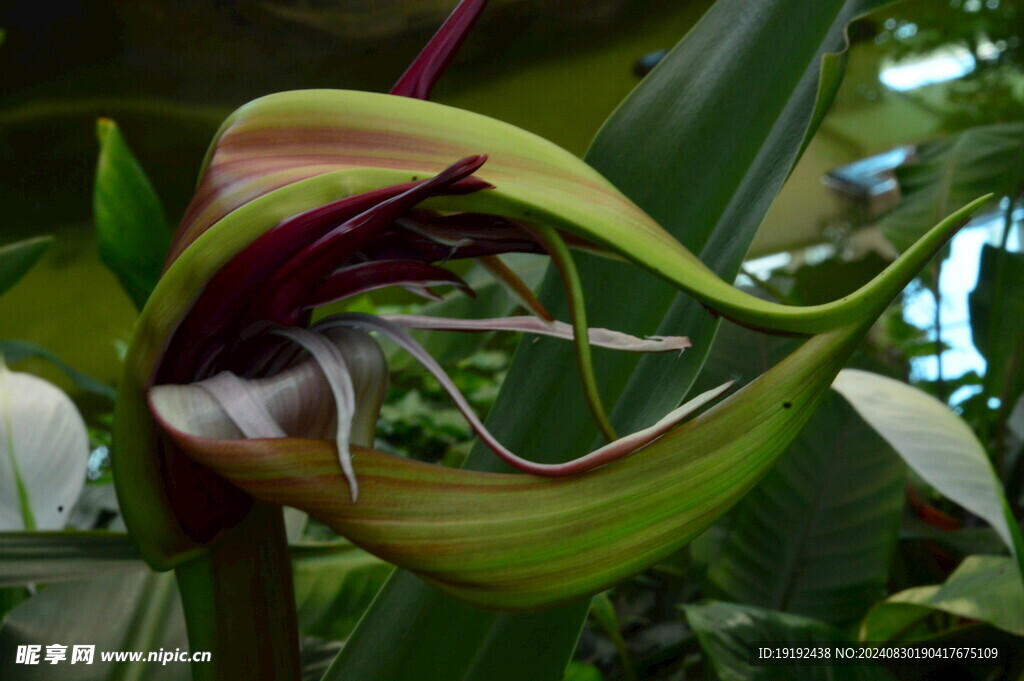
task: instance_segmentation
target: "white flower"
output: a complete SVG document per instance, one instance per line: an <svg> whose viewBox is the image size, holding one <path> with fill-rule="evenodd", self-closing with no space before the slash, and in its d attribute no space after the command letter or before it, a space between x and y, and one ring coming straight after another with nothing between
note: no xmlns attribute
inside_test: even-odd
<svg viewBox="0 0 1024 681"><path fill-rule="evenodd" d="M9 371L0 358L0 530L32 530L63 529L68 513L83 489L89 449L87 431L81 416L72 402L61 390L44 380L28 374Z"/></svg>

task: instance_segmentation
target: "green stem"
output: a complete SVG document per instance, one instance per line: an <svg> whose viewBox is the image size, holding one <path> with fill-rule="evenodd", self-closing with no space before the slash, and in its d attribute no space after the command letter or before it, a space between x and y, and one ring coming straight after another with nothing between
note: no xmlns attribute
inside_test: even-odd
<svg viewBox="0 0 1024 681"><path fill-rule="evenodd" d="M593 368L585 303L582 287L574 262L567 246L556 230L546 226L534 225L529 229L548 252L561 276L569 304L571 320L574 332L574 345L577 365L588 405L597 424L603 435L611 442L619 438L610 422L597 386Z"/></svg>
<svg viewBox="0 0 1024 681"><path fill-rule="evenodd" d="M937 372L935 386L936 396L941 402L945 403L947 399L947 393L942 359L943 351L943 341L942 336L943 332L941 308L942 304L941 281L943 266L943 259L937 259L933 267L932 286L932 292L935 304L934 318L935 340L935 354L937 362Z"/></svg>
<svg viewBox="0 0 1024 681"><path fill-rule="evenodd" d="M299 639L290 564L281 508L258 501L246 518L212 543L206 553L178 567L176 571L186 618L191 652L208 651L212 653L211 662L193 664L193 681L221 681L225 679L243 679L247 681L297 681L300 677Z"/></svg>

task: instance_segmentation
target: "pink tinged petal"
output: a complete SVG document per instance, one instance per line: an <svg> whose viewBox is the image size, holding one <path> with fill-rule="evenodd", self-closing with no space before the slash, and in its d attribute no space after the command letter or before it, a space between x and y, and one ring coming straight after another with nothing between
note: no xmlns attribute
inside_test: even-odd
<svg viewBox="0 0 1024 681"><path fill-rule="evenodd" d="M438 298L425 287L437 285L452 285L467 295L475 298L475 292L459 277L446 269L416 261L392 260L365 262L338 270L319 286L316 290L305 302L305 308L311 308L358 294L373 290L396 285L404 286L422 295L426 294L432 299Z"/></svg>
<svg viewBox="0 0 1024 681"><path fill-rule="evenodd" d="M292 328L276 329L273 333L289 339L305 348L320 367L331 388L334 397L337 415L336 443L339 461L350 488L352 503L358 499L358 485L352 463L350 447L350 437L356 404L354 387L347 363L341 351L333 344L323 337L306 329Z"/></svg>
<svg viewBox="0 0 1024 681"><path fill-rule="evenodd" d="M230 372L223 372L194 385L201 387L214 398L244 437L252 439L286 437L286 433L276 421L264 403L258 399L250 385Z"/></svg>
<svg viewBox="0 0 1024 681"><path fill-rule="evenodd" d="M574 338L572 325L559 321L547 322L536 317L522 316L468 320L412 315L381 315L383 319L401 328L425 330L472 332L505 331L536 334L567 340ZM653 353L681 351L693 345L687 336L649 336L643 339L620 332L601 328L592 328L587 331L590 345L628 352Z"/></svg>
<svg viewBox="0 0 1024 681"><path fill-rule="evenodd" d="M487 4L487 0L462 0L435 35L417 57L392 89L389 94L424 100L428 99L433 86L441 76L470 31Z"/></svg>
<svg viewBox="0 0 1024 681"><path fill-rule="evenodd" d="M510 451L491 434L444 370L429 353L401 328L387 319L359 313L346 313L324 319L312 328L316 331L339 327L375 331L386 336L412 355L433 375L448 394L476 434L504 461L520 471L543 477L559 477L577 475L619 459L654 441L696 410L720 396L730 387L729 383L701 395L673 411L652 426L615 441L578 459L563 464L541 464L527 460Z"/></svg>

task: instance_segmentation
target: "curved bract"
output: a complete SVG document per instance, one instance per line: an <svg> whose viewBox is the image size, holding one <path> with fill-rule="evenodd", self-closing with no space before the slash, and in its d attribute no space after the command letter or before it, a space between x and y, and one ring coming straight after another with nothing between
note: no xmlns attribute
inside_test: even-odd
<svg viewBox="0 0 1024 681"><path fill-rule="evenodd" d="M327 441L292 438L249 440L207 440L169 429L177 444L196 460L256 498L303 509L371 552L412 570L463 599L491 607L517 609L541 607L601 589L658 560L691 539L721 515L764 474L809 418L819 399L875 317L980 204L980 199L948 218L908 252L904 266L875 283L856 323L810 339L800 350L722 404L626 458L580 476L556 480L523 475L496 475L441 468L362 449L354 457L362 491L358 504L351 503L333 445ZM118 418L134 409L138 419L133 429L124 431L121 447L132 438L141 447L158 433L145 407L145 392L176 317L150 305L129 359L137 373L126 376ZM134 535L154 541L141 545L155 565L174 565L200 547L180 533L168 533L168 518L151 512L156 497L139 494L148 484L121 496L127 513L135 499ZM318 200L351 177L342 170L315 182L295 183L235 210L227 219L253 231L293 213L301 200ZM185 294L190 278L178 272L205 263L200 246L217 236L220 226L205 232L165 276L153 297ZM148 475L152 489L160 489L158 471L142 456L120 462L120 474L134 467L136 485ZM138 403L123 399L134 390Z"/></svg>
<svg viewBox="0 0 1024 681"><path fill-rule="evenodd" d="M119 496L126 520L150 564L167 569L201 549L207 538L179 526L168 498L168 463L158 455L159 435L146 406L146 391L152 385L172 337L214 276L253 243L286 220L343 198L428 178L460 156L486 149L488 160L476 176L493 187L465 195L430 198L423 204L428 208L503 216L571 233L619 253L660 274L723 314L746 324L767 329L809 333L859 321L880 301L890 301L909 280L916 268L947 239L951 226L965 218L976 204L932 231L871 283L837 303L805 308L788 307L756 299L723 282L595 171L571 154L536 136L492 119L424 101L356 92L322 90L271 95L246 105L227 120L212 145L196 194L176 236L168 266L143 311L127 359L116 411L116 467ZM226 491L214 488L195 493L216 505Z"/></svg>
<svg viewBox="0 0 1024 681"><path fill-rule="evenodd" d="M426 206L444 210L481 212L548 226L582 237L626 258L668 280L719 313L742 324L775 331L808 334L826 331L857 320L862 300L870 295L868 286L834 303L800 308L769 302L742 292L722 280L586 163L554 144L522 129L481 115L426 101L355 91L313 90L279 93L253 101L232 114L221 127L210 150L196 194L173 245L171 257L176 258L206 230L236 233L239 224L233 213L289 184L331 186L336 192L355 185L367 190L433 175L457 159L485 152L489 159L477 176L495 186L492 190L428 201ZM302 210L319 206L313 199ZM903 267L902 259L891 268ZM344 171L344 179L332 175Z"/></svg>
<svg viewBox="0 0 1024 681"><path fill-rule="evenodd" d="M598 592L651 565L692 540L753 487L802 428L867 327L859 325L815 337L781 363L725 401L631 456L580 476L556 479L445 468L366 449L353 453L362 489L359 503L352 503L331 441L297 439L208 440L172 430L172 435L189 454L259 500L297 507L377 556L410 570L458 598L485 607L512 610L537 609Z"/></svg>

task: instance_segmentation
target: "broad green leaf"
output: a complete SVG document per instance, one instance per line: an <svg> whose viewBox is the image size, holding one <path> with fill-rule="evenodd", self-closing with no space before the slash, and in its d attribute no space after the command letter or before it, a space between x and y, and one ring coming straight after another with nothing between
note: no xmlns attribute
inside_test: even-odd
<svg viewBox="0 0 1024 681"><path fill-rule="evenodd" d="M719 2L608 121L589 149L586 159L725 280L733 281L761 222L829 106L843 75L842 58L846 49L846 26L856 18L889 4L890 0L855 0L806 3L777 0L755 4L738 1ZM666 357L643 357L637 365L616 359L614 367L597 364L621 406L611 415L618 428L628 430L650 413L662 413L678 401L698 375L719 324L699 302L651 282L645 282L639 296L634 274L585 261L580 264L586 290L596 287L603 305L593 313L593 324L645 333L687 333L696 345L675 362ZM770 63L771 77L762 75Z"/></svg>
<svg viewBox="0 0 1024 681"><path fill-rule="evenodd" d="M1007 504L1001 484L983 448L970 428L945 405L929 395L897 380L858 370L843 370L832 385L857 411L900 455L919 476L943 494L992 525L1017 559L1019 565L1024 565L1024 547L1019 526Z"/></svg>
<svg viewBox="0 0 1024 681"><path fill-rule="evenodd" d="M1024 636L1024 588L1016 562L1008 557L974 555L965 559L943 584L911 588L900 592L873 607L862 622L860 636L862 640L882 641L903 639L914 630L914 626L936 609L960 617L981 621L1019 636Z"/></svg>
<svg viewBox="0 0 1024 681"><path fill-rule="evenodd" d="M894 678L886 671L876 665L850 666L819 663L796 666L759 666L751 663L751 647L754 642L763 641L809 645L816 643L842 643L846 640L838 630L818 620L754 607L715 601L705 601L683 607L690 627L694 630L719 681L768 681L783 678L798 681L882 681Z"/></svg>
<svg viewBox="0 0 1024 681"><path fill-rule="evenodd" d="M1020 314L1024 307L1024 254L984 245L981 254L977 284L969 297L971 332L973 344L986 360L985 383L989 395L1018 396L1024 389L1024 373L1020 366L1021 343L1024 338L1024 315Z"/></svg>
<svg viewBox="0 0 1024 681"><path fill-rule="evenodd" d="M290 546L300 624L304 634L327 639L344 640L392 570L391 566L343 541L326 543L299 542ZM126 533L61 531L57 532L0 532L0 588L91 579L109 572L123 573L145 571L146 567L136 547Z"/></svg>
<svg viewBox="0 0 1024 681"><path fill-rule="evenodd" d="M100 152L97 165L93 204L94 220L100 257L117 277L138 308L142 309L161 274L163 263L170 241L170 227L156 192L112 120L100 118L97 127L100 144Z"/></svg>
<svg viewBox="0 0 1024 681"><path fill-rule="evenodd" d="M830 85L819 86L824 95L818 105L818 56L841 45L841 28L851 17L887 3L814 3L811 10L833 10L833 26L824 31L807 30L801 17L783 32L794 40L813 45L803 55L803 63L792 67L796 80L775 80L780 95L773 107L752 103L745 80L766 81L758 75L764 64L777 64L775 52L788 52L795 47L771 31L759 32L756 22L735 22L749 12L749 3L719 2L721 9L694 30L692 48L686 39L660 67L658 79L647 78L620 107L623 124L609 123L594 142L587 160L728 281L734 276L765 211L796 160L803 139L811 137L811 110L826 110ZM508 665L508 679L555 680L568 659L588 608L585 602L539 616L498 616L465 606L426 587L409 574L399 570L366 615L363 625L373 633L350 640L329 678L345 678L349 670L371 668L380 651L413 638L424 657L441 648L468 661L492 658L492 651L521 649L536 637L564 643L544 649L548 653ZM594 325L641 334L667 331L690 334L698 345L676 362L644 363L612 419L623 430L680 402L696 375L714 335L715 322L697 305L681 300L673 307L674 292L652 279L642 279L624 266L580 255L577 265L591 301L588 311ZM571 349L542 338L536 343L522 344L487 426L514 449L545 452L545 461L565 460L565 453L589 447L595 437L592 422L575 382L563 380L562 368L571 364ZM716 124L710 130L682 122L647 103L660 92L688 93L683 84L730 99L708 109ZM605 400L618 400L637 365L635 358L599 352L595 358ZM692 178L705 176L705 158L725 159L734 166L712 196L689 189ZM687 160L692 166L677 174L643 172L631 155L641 141L653 151L640 159L641 165L668 156ZM656 194L678 195L685 204L702 204L689 210L719 216L697 225L672 211L656 215L656 206L665 200ZM550 272L538 293L542 303L556 316L566 316L561 280ZM495 470L501 466L480 447L467 463L471 468ZM762 2L765 12L807 11L807 2ZM397 681L417 678L413 669L390 669L374 678ZM739 139L747 155L727 157L718 146ZM397 607L422 625L414 628L386 609ZM478 630L493 630L490 649L481 649ZM724 80L717 64L728 64L737 59L732 78ZM559 404L558 423L549 423L550 404ZM523 401L521 394L544 395L544 399ZM430 626L446 620L461 624L448 627ZM831 68L828 81L835 82L839 72ZM649 184L650 201L639 193ZM675 313L664 325L662 320L670 309ZM663 126L652 126L653 119L663 119ZM680 99L699 100L685 93ZM722 40L735 35L735 44Z"/></svg>
<svg viewBox="0 0 1024 681"><path fill-rule="evenodd" d="M62 531L58 532L0 532L0 587L67 581L96 577L107 571L139 570L144 568L137 550L127 535L119 533Z"/></svg>
<svg viewBox="0 0 1024 681"><path fill-rule="evenodd" d="M8 363L12 364L27 358L38 357L51 363L66 375L74 384L77 388L112 401L117 397L114 388L99 381L92 377L73 368L47 349L29 342L14 340L0 340L0 352Z"/></svg>
<svg viewBox="0 0 1024 681"><path fill-rule="evenodd" d="M390 565L346 542L331 542L320 544L300 543L290 545L300 630L305 635L334 640L345 640L393 569Z"/></svg>
<svg viewBox="0 0 1024 681"><path fill-rule="evenodd" d="M190 650L174 578L171 574L154 574L144 568L133 572L106 575L92 579L51 585L9 612L0 631L0 678L22 681L50 681L55 678L79 681L190 681L190 664L163 664L148 662L101 662L101 651L127 651ZM48 644L68 645L67 660L55 666L48 664L31 665L17 664L15 654L19 645L41 645L43 658ZM94 664L69 664L74 644L96 645Z"/></svg>
<svg viewBox="0 0 1024 681"><path fill-rule="evenodd" d="M21 241L0 247L0 295L2 295L23 277L40 258L52 240L50 236L44 236Z"/></svg>
<svg viewBox="0 0 1024 681"><path fill-rule="evenodd" d="M84 485L88 451L88 437L84 422L71 400L55 386L33 375L9 371L0 357L0 530L23 529L60 529Z"/></svg>
<svg viewBox="0 0 1024 681"><path fill-rule="evenodd" d="M347 642L345 648L353 651L339 656L324 679L400 679L405 678L449 680L488 679L515 681L523 678L556 680L561 678L582 626L587 606L569 606L534 614L506 615L473 607L443 595L407 572L398 569L382 590Z"/></svg>
<svg viewBox="0 0 1024 681"><path fill-rule="evenodd" d="M922 145L918 148L919 162L899 170L900 185L904 195L902 204L880 222L883 233L900 251L904 250L933 224L935 216L983 194L990 193L1016 195L1024 173L1024 123L1011 123L977 127L949 137Z"/></svg>

